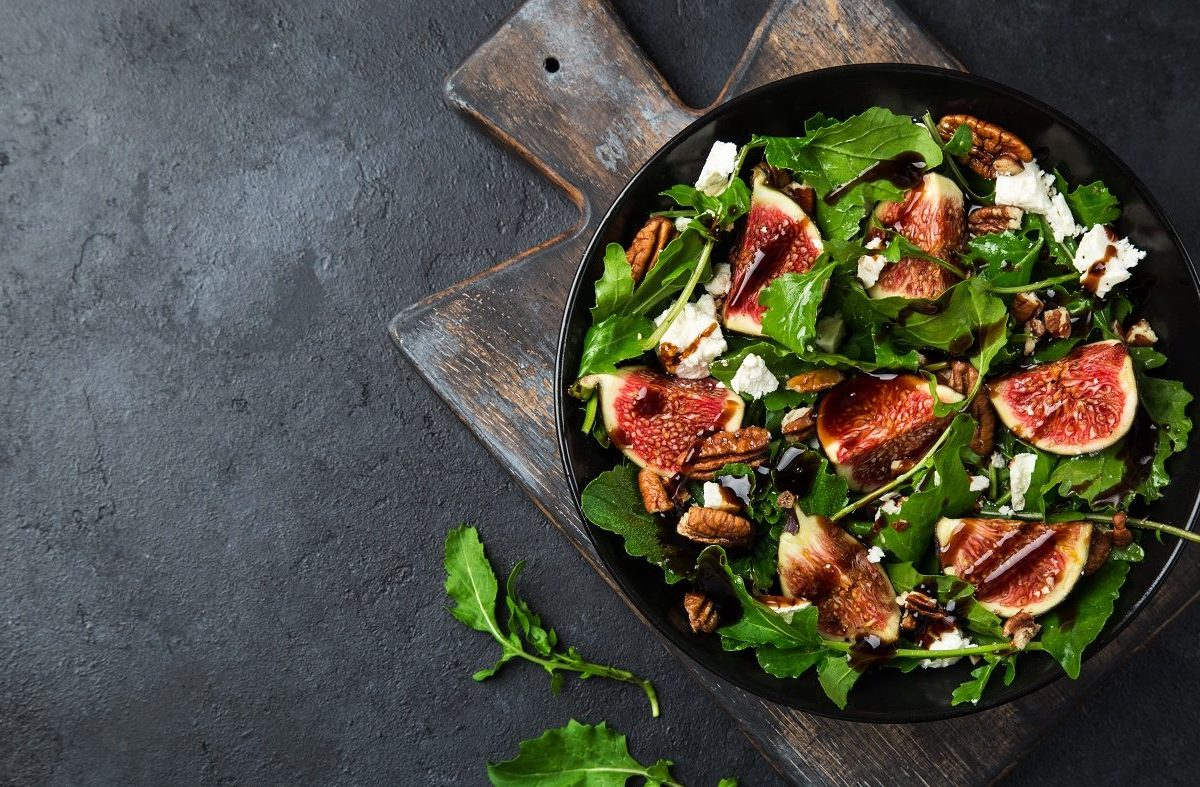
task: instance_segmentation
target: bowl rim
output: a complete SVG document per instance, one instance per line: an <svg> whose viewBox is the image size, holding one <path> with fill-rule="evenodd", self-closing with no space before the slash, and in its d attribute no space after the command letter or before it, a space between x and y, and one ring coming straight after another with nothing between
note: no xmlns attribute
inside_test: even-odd
<svg viewBox="0 0 1200 787"><path fill-rule="evenodd" d="M723 670L690 653L694 644L680 631L639 607L629 578L614 566L598 543L596 529L584 515L581 506L582 487L569 453L563 386L574 373L566 370L566 351L571 319L587 282L588 262L596 255L601 232L622 207L631 189L669 150L723 114L758 100L762 96L784 85L799 84L847 74L875 74L885 79L910 74L949 79L968 87L982 87L1027 104L1096 147L1128 179L1167 234L1188 271L1195 295L1200 299L1200 276L1167 213L1139 176L1099 137L1060 111L1037 98L999 82L964 71L907 63L859 63L822 68L768 82L709 109L667 140L630 176L597 223L581 257L569 290L558 335L554 369L553 403L557 445L576 511L600 560L629 602L678 652L723 682L730 683L762 701L837 720L876 723L909 723L947 720L997 708L1027 696L1062 678L1066 672L1055 672L1003 697L941 708L908 710L896 713L869 712L786 702L764 696L738 672ZM1181 538L1173 547L1158 574L1115 627L1101 634L1102 641L1082 654L1085 663L1109 646L1142 611L1171 573L1185 544ZM1200 490L1196 490L1185 530L1194 530L1200 510Z"/></svg>

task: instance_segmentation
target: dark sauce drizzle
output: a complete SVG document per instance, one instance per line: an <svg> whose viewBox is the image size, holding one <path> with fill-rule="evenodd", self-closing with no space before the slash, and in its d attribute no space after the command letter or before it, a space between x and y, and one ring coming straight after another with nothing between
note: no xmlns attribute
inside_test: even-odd
<svg viewBox="0 0 1200 787"><path fill-rule="evenodd" d="M908 151L890 159L882 160L866 168L851 180L835 188L824 197L824 202L828 205L834 205L859 184L885 179L900 189L909 189L920 183L924 174L925 164L923 156L913 151Z"/></svg>

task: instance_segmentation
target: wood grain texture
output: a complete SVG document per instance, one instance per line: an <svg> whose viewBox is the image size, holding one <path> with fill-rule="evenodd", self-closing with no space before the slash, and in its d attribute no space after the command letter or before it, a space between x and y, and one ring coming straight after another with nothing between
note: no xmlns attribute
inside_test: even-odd
<svg viewBox="0 0 1200 787"><path fill-rule="evenodd" d="M682 105L636 46L606 3L595 0L532 0L522 6L450 76L445 87L449 102L476 118L560 184L581 207L581 222L566 234L406 310L391 325L392 338L422 374L616 592L616 586L593 551L561 471L552 416L552 365L565 297L584 247L603 211L626 180L666 139L701 112ZM1166 587L1114 644L1092 659L1077 682L1062 680L1014 704L962 719L916 725L871 725L832 721L768 703L715 678L662 640L668 649L788 778L798 783L849 785L989 783L1003 775L1049 726L1131 653L1140 649L1197 596L1200 585L1200 553L1187 550ZM832 0L780 0L768 10L718 101L799 71L852 62L904 61L958 68L958 63L889 2L840 4ZM556 57L562 67L552 74L543 66L546 57Z"/></svg>

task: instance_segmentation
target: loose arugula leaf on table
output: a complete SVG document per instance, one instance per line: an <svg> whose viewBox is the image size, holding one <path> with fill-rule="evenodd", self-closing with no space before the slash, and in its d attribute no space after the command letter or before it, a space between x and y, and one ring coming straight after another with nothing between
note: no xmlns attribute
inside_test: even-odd
<svg viewBox="0 0 1200 787"><path fill-rule="evenodd" d="M1129 567L1128 561L1106 561L1094 574L1080 580L1073 592L1073 603L1052 610L1040 620L1042 631L1039 640L1044 649L1056 659L1070 678L1077 678L1080 673L1083 652L1097 637L1112 614L1114 603L1125 580Z"/></svg>
<svg viewBox="0 0 1200 787"><path fill-rule="evenodd" d="M623 464L601 474L588 484L581 495L581 507L586 518L596 526L622 537L626 551L630 556L641 557L663 569L667 584L672 584L685 578L668 565L671 558L678 557L674 548L661 540L659 523L653 515L646 512L637 488L637 469L631 465Z"/></svg>
<svg viewBox="0 0 1200 787"><path fill-rule="evenodd" d="M630 756L626 736L610 728L603 722L597 725L582 724L572 719L565 727L547 730L538 738L520 742L518 755L510 760L486 765L489 779L495 787L523 787L535 785L587 785L597 787L623 787L632 776L645 779L647 785L679 785L670 774L671 761L663 759L646 766Z"/></svg>
<svg viewBox="0 0 1200 787"><path fill-rule="evenodd" d="M559 641L554 630L544 626L540 618L516 593L517 579L524 566L523 561L515 566L506 584L506 604L509 614L507 624L502 631L496 612L498 585L494 571L484 552L484 548L474 527L463 525L450 531L446 536L444 564L447 574L445 589L455 604L449 611L458 620L474 630L488 634L502 646L501 656L494 666L477 671L472 677L478 682L493 676L505 663L518 658L541 666L551 676L551 687L556 693L561 686L562 672L574 672L582 679L598 677L634 684L642 688L650 702L652 714L657 717L659 712L656 694L652 684L628 671L587 661L572 647L565 652L555 651Z"/></svg>

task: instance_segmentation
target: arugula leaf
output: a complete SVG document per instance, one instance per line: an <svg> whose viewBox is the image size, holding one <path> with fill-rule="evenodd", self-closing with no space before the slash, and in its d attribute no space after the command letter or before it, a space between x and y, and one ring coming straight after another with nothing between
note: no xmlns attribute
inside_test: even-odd
<svg viewBox="0 0 1200 787"><path fill-rule="evenodd" d="M642 347L644 340L654 332L655 324L647 318L634 315L612 314L599 323L592 325L585 336L579 372L580 377L589 374L616 371L616 363L638 357L644 352Z"/></svg>
<svg viewBox="0 0 1200 787"><path fill-rule="evenodd" d="M691 186L679 184L661 192L661 196L667 196L684 208L691 208L693 212L683 211L668 211L667 214L689 215L700 218L707 214L711 216L714 227L728 227L748 211L751 195L746 183L738 177L734 177L722 193L714 197Z"/></svg>
<svg viewBox="0 0 1200 787"><path fill-rule="evenodd" d="M520 742L518 755L513 759L487 765L488 778L495 787L520 787L536 785L588 785L592 787L623 787L631 777L643 777L648 785L679 785L670 774L671 761L662 759L647 767L634 759L629 752L626 736L611 729L603 722L597 725L582 724L572 719L565 727L547 730L538 738Z"/></svg>
<svg viewBox="0 0 1200 787"><path fill-rule="evenodd" d="M518 658L538 665L550 675L552 692L557 693L562 684L562 672L575 672L582 678L599 677L634 684L642 688L650 702L652 715L657 717L659 713L657 697L652 684L628 671L587 661L573 647L564 652L555 651L559 639L554 630L544 626L540 618L516 592L516 583L525 563L519 562L513 569L506 584L506 604L509 613L506 630L502 631L496 614L497 580L475 528L463 525L448 532L446 539L444 564L447 574L445 589L455 604L449 611L458 620L474 630L489 634L501 647L501 654L495 666L477 671L472 678L478 682L493 676L505 663Z"/></svg>
<svg viewBox="0 0 1200 787"><path fill-rule="evenodd" d="M1056 170L1054 174L1058 190L1063 194L1077 222L1086 228L1099 224L1108 224L1117 220L1121 213L1118 200L1109 191L1103 182L1098 181L1069 190L1065 180Z"/></svg>
<svg viewBox="0 0 1200 787"><path fill-rule="evenodd" d="M848 501L848 483L844 478L832 470L828 460L823 455L819 460L810 489L797 499L797 504L802 511L811 515L831 516L845 506Z"/></svg>
<svg viewBox="0 0 1200 787"><path fill-rule="evenodd" d="M1107 561L1093 574L1082 579L1073 592L1075 613L1072 617L1060 607L1050 612L1041 620L1042 632L1039 640L1043 646L1062 666L1067 675L1073 679L1079 677L1083 652L1097 637L1112 614L1114 603L1125 580L1130 564L1125 561Z"/></svg>
<svg viewBox="0 0 1200 787"><path fill-rule="evenodd" d="M1029 232L1015 232L991 233L972 237L962 258L973 266L983 265L978 275L985 278L995 286L1007 287L1029 284L1033 268L1044 245L1040 231L1035 229Z"/></svg>
<svg viewBox="0 0 1200 787"><path fill-rule="evenodd" d="M626 259L625 251L616 243L607 245L604 260L604 270L601 278L595 283L595 305L591 310L593 323L601 322L606 318L623 310L632 296L634 285L631 268Z"/></svg>
<svg viewBox="0 0 1200 787"><path fill-rule="evenodd" d="M1007 320L1007 310L1003 301L988 291L989 285L984 277L973 277L955 285L941 298L945 300L945 307L933 314L916 314L909 317L901 329L901 333L917 346L933 347L953 353L961 353L971 346L975 333L985 326L992 326Z"/></svg>
<svg viewBox="0 0 1200 787"><path fill-rule="evenodd" d="M827 284L835 269L834 265L825 265L804 273L783 275L772 281L759 296L759 302L768 308L762 320L763 333L781 344L802 358L809 357L815 352L813 344L817 333L816 329L817 315Z"/></svg>
<svg viewBox="0 0 1200 787"><path fill-rule="evenodd" d="M847 695L858 679L861 673L851 666L847 655L832 654L824 657L818 665L818 680L828 698L834 702L840 709L844 709L847 703Z"/></svg>
<svg viewBox="0 0 1200 787"><path fill-rule="evenodd" d="M884 565L885 570L895 589L899 592L911 591L922 585L932 585L936 587L938 602L944 605L949 602L972 597L975 589L972 585L960 579L946 575L931 575L920 572L909 561Z"/></svg>
<svg viewBox="0 0 1200 787"><path fill-rule="evenodd" d="M823 197L839 185L850 182L876 163L908 153L917 153L923 160L928 171L942 162L941 148L925 128L914 123L910 116L895 114L884 108L874 107L842 122L812 128L804 137L755 137L756 142L765 141L765 157L771 165L796 172Z"/></svg>
<svg viewBox="0 0 1200 787"><path fill-rule="evenodd" d="M759 339L751 340L744 337L730 336L727 340L730 349L710 365L710 374L728 387L746 357L752 354L759 356L777 378L785 379L812 368L812 364L803 361L789 350L772 341Z"/></svg>
<svg viewBox="0 0 1200 787"><path fill-rule="evenodd" d="M704 245L704 240L698 231L690 228L675 238L660 252L657 263L647 271L642 281L636 288L628 303L627 313L642 315L650 313L658 305L680 292L691 278L695 265Z"/></svg>
<svg viewBox="0 0 1200 787"><path fill-rule="evenodd" d="M838 240L850 240L862 231L862 223L870 209L878 202L902 201L904 192L885 180L857 185L842 195L831 205L823 199L817 200L815 208L815 220L823 237Z"/></svg>
<svg viewBox="0 0 1200 787"><path fill-rule="evenodd" d="M964 156L968 154L972 147L973 143L973 136L970 127L965 124L958 126L955 131L950 140L946 141L944 145L944 152L953 156Z"/></svg>
<svg viewBox="0 0 1200 787"><path fill-rule="evenodd" d="M637 469L626 463L601 474L588 484L581 495L581 507L588 520L598 527L621 536L627 553L632 556L641 557L663 568L667 584L672 584L685 578L667 565L670 559L676 556L674 548L661 541L659 525L654 516L646 512L637 489Z"/></svg>
<svg viewBox="0 0 1200 787"><path fill-rule="evenodd" d="M1085 500L1089 505L1093 504L1096 498L1117 487L1122 481L1126 468L1124 460L1118 455L1120 443L1095 453L1060 460L1043 489L1057 488L1058 494L1063 497L1076 496Z"/></svg>
<svg viewBox="0 0 1200 787"><path fill-rule="evenodd" d="M776 677L785 678L797 678L801 676L825 657L827 652L819 649L809 650L785 649L769 645L761 645L756 650L756 658L763 670Z"/></svg>
<svg viewBox="0 0 1200 787"><path fill-rule="evenodd" d="M984 663L971 672L971 679L963 683L952 692L951 706L969 702L976 705L982 696L984 690L996 667L1002 659L987 654L984 658Z"/></svg>
<svg viewBox="0 0 1200 787"><path fill-rule="evenodd" d="M914 493L902 504L899 512L888 516L889 524L876 535L875 543L904 561L915 562L921 559L929 547L937 520L943 516L954 516L963 513L973 506L979 494L971 491L968 473L964 466L963 453L968 450L975 424L969 415L958 414L948 427L948 433L942 445L931 457L931 472L926 475L927 488ZM933 481L932 472L936 472L939 477L936 483L927 483ZM897 523L903 521L907 525L897 530Z"/></svg>

